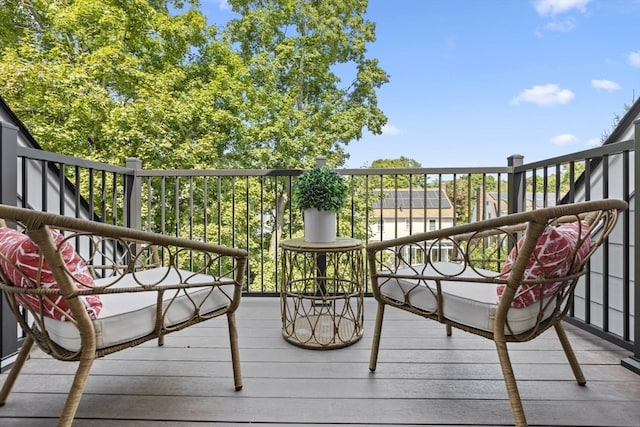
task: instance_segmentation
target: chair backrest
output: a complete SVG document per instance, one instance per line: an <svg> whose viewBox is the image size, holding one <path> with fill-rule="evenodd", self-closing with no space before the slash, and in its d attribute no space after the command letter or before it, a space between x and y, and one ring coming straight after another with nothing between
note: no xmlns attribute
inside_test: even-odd
<svg viewBox="0 0 640 427"><path fill-rule="evenodd" d="M580 277L586 273L586 267L591 257L607 240L617 221L619 213L627 208L627 202L609 199L563 205L514 214L380 242L371 243L367 247L372 280L377 281L382 275L384 281L402 277L413 277L423 282L436 283L442 280L450 282L463 281L485 282L492 285L499 300L494 323L495 333L499 336L509 335L512 340L527 340L539 334L566 315ZM524 333L512 333L508 320L510 310L527 309L527 316L537 317L537 325ZM427 317L442 320L441 307L432 313L421 313ZM442 260L456 265L453 269L450 263L446 274L440 264ZM438 276L426 277L424 271L443 272ZM442 303L442 297L436 294L436 298ZM444 252L447 259L440 259ZM373 286L374 294L379 291Z"/></svg>

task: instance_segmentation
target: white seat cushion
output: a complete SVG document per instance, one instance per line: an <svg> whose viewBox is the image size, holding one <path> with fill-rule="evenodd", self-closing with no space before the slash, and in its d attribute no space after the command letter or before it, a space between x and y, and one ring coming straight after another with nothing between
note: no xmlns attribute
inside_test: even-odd
<svg viewBox="0 0 640 427"><path fill-rule="evenodd" d="M497 285L490 283L485 283L454 281L441 281L443 296L443 311L444 317L458 323L490 332L493 332L495 316L499 301L496 290ZM382 294L394 300L402 302L406 301L411 305L417 308L431 313L436 310L436 299L434 295L436 287L435 282L429 282L430 291L422 280L408 278L390 279L380 277L379 283ZM496 277L499 273L478 268L474 269L468 268L462 272L463 265L451 262L437 262L430 266L420 265L398 269L397 275L413 275L417 274L429 276L455 275L459 278L465 278ZM536 324L538 313L539 304L534 304L524 308L510 308L507 318L511 331L505 329L506 334L517 334L528 330ZM552 303L543 317L548 317L554 309ZM384 274L384 270L379 273Z"/></svg>
<svg viewBox="0 0 640 427"><path fill-rule="evenodd" d="M150 334L155 330L157 292L149 292L102 294L101 298L103 306L98 318L92 321L95 329L98 349L127 342ZM216 288L206 287L189 289L187 294L186 290L166 290L163 300L167 301L180 292L179 296L168 306L163 309L168 312L165 317L165 326L175 325L191 318L197 308L201 316L229 305L234 291L234 285L226 284ZM161 267L135 273L135 279L142 284L161 284L156 287L187 282L192 284L213 282L216 278L202 274L197 274L184 270L178 270ZM59 321L45 317L45 324L48 332L53 341L71 351L78 351L81 343L79 332L71 321ZM140 287L131 274L125 274L113 288ZM96 279L95 285L99 286L113 282L114 278Z"/></svg>

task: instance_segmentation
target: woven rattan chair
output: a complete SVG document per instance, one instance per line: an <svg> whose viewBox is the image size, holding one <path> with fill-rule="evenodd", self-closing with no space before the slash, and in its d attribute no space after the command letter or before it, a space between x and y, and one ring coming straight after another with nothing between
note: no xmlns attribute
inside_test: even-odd
<svg viewBox="0 0 640 427"><path fill-rule="evenodd" d="M372 372L376 370L385 306L397 308L446 324L447 336L456 328L490 339L495 343L514 419L517 426L527 425L506 343L531 341L551 327L555 329L578 384L584 385L586 381L561 323L571 306L575 289L589 259L612 231L619 213L627 208L627 203L620 200L602 200L545 208L375 243L366 246L373 291L378 307L369 367ZM441 262L431 259L445 251L450 259Z"/></svg>
<svg viewBox="0 0 640 427"><path fill-rule="evenodd" d="M93 361L97 358L156 339L161 346L165 335L203 321L226 314L228 324L235 389L240 390L242 385L235 317L235 312L240 302L247 253L243 250L30 210L0 205L0 216L7 227L0 228L0 285L6 301L26 335L16 360L0 390L0 405L4 405L34 343L57 360L79 362L60 420L59 426L72 425Z"/></svg>

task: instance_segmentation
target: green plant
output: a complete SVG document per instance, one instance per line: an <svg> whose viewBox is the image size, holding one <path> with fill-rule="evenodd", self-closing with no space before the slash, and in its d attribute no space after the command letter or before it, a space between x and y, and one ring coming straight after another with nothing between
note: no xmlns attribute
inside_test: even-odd
<svg viewBox="0 0 640 427"><path fill-rule="evenodd" d="M341 209L346 202L348 194L348 187L343 178L336 171L325 166L313 168L302 173L296 180L293 191L293 199L297 206L302 210L313 208L324 211L337 211Z"/></svg>

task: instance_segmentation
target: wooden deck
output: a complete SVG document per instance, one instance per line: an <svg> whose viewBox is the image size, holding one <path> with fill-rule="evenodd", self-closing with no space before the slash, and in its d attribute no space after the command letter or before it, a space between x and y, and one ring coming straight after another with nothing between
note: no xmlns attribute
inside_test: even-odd
<svg viewBox="0 0 640 427"><path fill-rule="evenodd" d="M368 298L365 304L365 333L363 339L351 346L342 349L323 351L301 349L286 342L281 336L278 298L244 297L238 316L244 388L239 392L234 392L225 319L216 319L169 336L163 348L150 343L103 358L95 363L76 418L76 426L241 426L251 424L269 426L502 426L513 423L496 354L491 342L456 330L453 337L446 337L443 326L396 310L387 310L377 371L373 374L367 369L376 303ZM551 332L533 342L511 346L514 366L529 423L533 426L640 426L640 376L620 366L620 360L630 353L570 326L566 326L588 381L586 388L576 384L555 336ZM0 410L0 426L55 426L76 364L56 361L38 351L33 353L6 404Z"/></svg>

